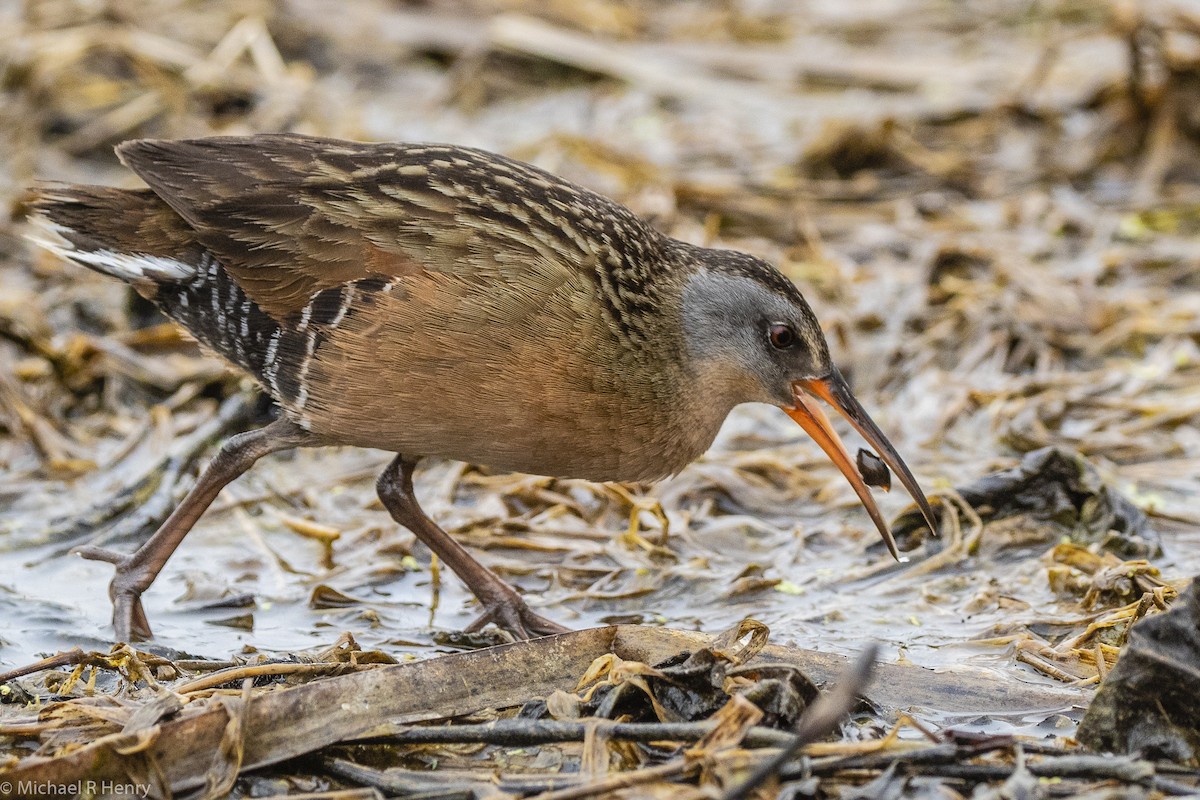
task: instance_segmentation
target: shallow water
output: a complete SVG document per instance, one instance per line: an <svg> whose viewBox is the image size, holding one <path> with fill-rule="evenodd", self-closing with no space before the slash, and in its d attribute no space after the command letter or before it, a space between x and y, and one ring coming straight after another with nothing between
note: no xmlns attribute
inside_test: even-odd
<svg viewBox="0 0 1200 800"><path fill-rule="evenodd" d="M631 621L717 633L748 615L770 625L774 643L851 654L870 639L882 643L882 659L909 662L943 671L966 670L980 680L1057 683L1015 660L1012 647L975 643L972 639L1022 631L1035 622L1080 617L1076 602L1060 602L1049 589L1041 556L1053 543L974 558L928 575L908 576L921 559L894 564L833 470L775 409L748 407L735 412L712 454L642 496L662 498L671 527L665 552L652 554L619 538L629 507L588 484L466 472L458 464L432 463L418 473L418 492L435 517L463 535L484 561L517 583L540 612L574 628ZM425 656L445 649L434 642L435 632L460 630L475 617L475 604L455 577L442 573L436 613L428 557L395 525L373 499L373 472L386 464L387 454L353 449L323 449L266 459L222 496L178 551L144 599L157 637L150 649L217 659L254 651L286 653L327 646L346 630L363 646L402 656ZM80 559L55 545L0 552L4 625L0 664L12 667L70 647L107 650L109 566ZM830 489L821 500L770 490L738 459L781 465L793 463ZM1069 733L1071 720L1015 712L1011 715L929 718L979 730ZM1166 575L1179 578L1200 569L1200 534L1173 530L1167 539ZM310 517L340 532L327 565L323 546L281 525L279 513ZM764 510L714 515L707 492L727 479L743 503L756 498ZM584 506L604 509L589 525L546 498L530 500L530 486L548 488ZM343 608L313 609L308 600L317 585L327 585L359 601ZM730 597L737 578L757 574L780 583ZM212 600L246 594L254 596L248 608L202 608ZM544 551L487 546L499 534L549 549ZM743 450L751 431L788 444ZM226 627L219 622L244 613L253 614L253 630ZM901 497L882 495L879 500L889 517L902 507ZM644 537L658 542L657 520L643 512ZM929 486L938 482L913 461L917 474ZM20 525L36 525L37 512L24 511ZM500 531L515 520L528 531ZM61 515L68 500L62 498L52 508Z"/></svg>

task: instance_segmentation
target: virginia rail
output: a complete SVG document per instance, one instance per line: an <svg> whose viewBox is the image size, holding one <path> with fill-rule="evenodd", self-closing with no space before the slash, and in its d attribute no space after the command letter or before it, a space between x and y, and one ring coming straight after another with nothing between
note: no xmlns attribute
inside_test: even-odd
<svg viewBox="0 0 1200 800"><path fill-rule="evenodd" d="M693 246L660 234L622 206L532 166L480 150L444 145L359 143L296 135L274 134L175 141L135 140L118 146L118 156L150 189L128 190L91 186L46 187L35 202L41 224L55 234L41 243L66 259L127 282L207 347L254 377L282 410L277 422L230 438L159 530L132 555L86 547L81 555L115 564L110 590L117 639L151 636L140 598L193 525L222 489L266 454L299 446L354 445L399 453L378 479L377 493L395 521L410 529L469 586L485 610L472 629L492 622L522 637L566 630L531 611L515 590L481 564L423 513L413 493L412 470L421 456L457 459L505 470L605 481L649 481L677 472L707 449L731 408L746 401L777 404L809 433L849 480L894 555L892 536L861 477L815 397L830 403L873 445L916 501L933 531L933 514L907 466L847 388L806 299L775 267L744 253Z"/></svg>

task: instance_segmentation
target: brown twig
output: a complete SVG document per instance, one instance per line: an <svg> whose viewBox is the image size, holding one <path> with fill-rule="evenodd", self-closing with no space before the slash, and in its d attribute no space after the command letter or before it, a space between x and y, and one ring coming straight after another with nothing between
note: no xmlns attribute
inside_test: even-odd
<svg viewBox="0 0 1200 800"><path fill-rule="evenodd" d="M545 792L534 796L529 800L581 800L592 797L602 797L619 790L656 781L689 776L699 771L702 764L700 760L680 760L657 766L611 775L600 780L577 786Z"/></svg>
<svg viewBox="0 0 1200 800"><path fill-rule="evenodd" d="M187 694L202 691L246 678L258 678L266 676L303 675L310 677L324 676L369 668L343 663L268 663L223 669L195 679L175 688L176 693Z"/></svg>
<svg viewBox="0 0 1200 800"><path fill-rule="evenodd" d="M0 674L0 684L41 671L66 666L74 666L95 659L105 658L105 655L97 652L86 652L79 648L74 649L51 656L21 667L18 667Z"/></svg>
<svg viewBox="0 0 1200 800"><path fill-rule="evenodd" d="M676 723L623 723L604 720L575 721L510 719L479 724L403 727L389 733L359 740L363 743L384 742L394 744L487 744L517 747L583 741L589 726L602 728L609 739L636 742L670 741L689 742L698 741L717 726L711 721ZM780 747L792 742L794 734L760 726L753 726L747 733L743 743L749 747Z"/></svg>

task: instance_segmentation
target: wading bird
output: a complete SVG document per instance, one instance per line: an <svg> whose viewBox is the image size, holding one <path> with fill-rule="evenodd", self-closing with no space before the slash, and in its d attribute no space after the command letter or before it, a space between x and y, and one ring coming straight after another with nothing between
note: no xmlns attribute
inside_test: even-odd
<svg viewBox="0 0 1200 800"><path fill-rule="evenodd" d="M456 459L504 470L605 481L650 481L676 472L707 450L730 409L743 402L777 404L812 436L852 485L894 555L892 535L816 397L843 414L892 468L936 531L930 507L902 459L850 392L831 358L816 318L799 290L771 265L743 253L695 246L662 235L622 206L527 164L475 149L425 144L367 144L282 134L175 141L135 140L118 146L119 158L150 187L139 191L90 186L44 187L35 203L48 247L67 259L126 282L207 347L254 377L282 410L277 422L230 438L159 530L132 555L85 547L83 555L116 565L110 590L118 639L151 635L140 597L220 490L266 454L297 446L354 445L399 453L378 479L378 495L394 519L411 530L469 586L485 609L473 628L492 622L523 637L566 630L531 611L516 591L481 564L422 512L413 493L412 470L422 456Z"/></svg>

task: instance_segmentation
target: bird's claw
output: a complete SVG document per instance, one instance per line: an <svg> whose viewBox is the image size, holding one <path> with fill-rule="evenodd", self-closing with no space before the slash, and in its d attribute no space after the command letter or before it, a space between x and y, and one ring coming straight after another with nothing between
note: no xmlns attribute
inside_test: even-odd
<svg viewBox="0 0 1200 800"><path fill-rule="evenodd" d="M512 587L503 586L503 590L487 598L480 598L485 608L485 612L464 630L469 633L477 632L490 623L510 633L519 640L526 640L543 636L570 632L570 629L535 613Z"/></svg>
<svg viewBox="0 0 1200 800"><path fill-rule="evenodd" d="M105 548L86 546L73 551L84 559L114 564L115 572L109 586L109 595L113 605L112 621L116 642L144 641L152 638L152 632L141 601L141 596L147 587L146 572L134 556Z"/></svg>

